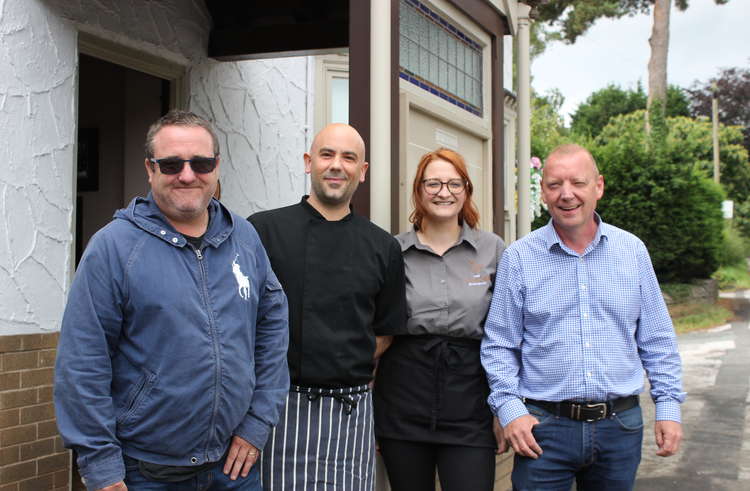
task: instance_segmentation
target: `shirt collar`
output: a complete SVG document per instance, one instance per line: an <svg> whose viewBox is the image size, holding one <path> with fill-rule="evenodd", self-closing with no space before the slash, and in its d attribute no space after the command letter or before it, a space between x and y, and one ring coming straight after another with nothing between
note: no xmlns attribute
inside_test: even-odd
<svg viewBox="0 0 750 491"><path fill-rule="evenodd" d="M464 241L471 245L476 251L478 248L478 239L479 231L472 228L464 221L462 227L461 233L459 237L458 244Z"/></svg>
<svg viewBox="0 0 750 491"><path fill-rule="evenodd" d="M463 242L465 242L476 250L478 249L478 238L479 232L469 226L464 222L457 242L451 247L455 247ZM413 226L412 229L405 234L400 242L402 253L409 249L411 247L421 250L429 250L418 239L416 230Z"/></svg>
<svg viewBox="0 0 750 491"><path fill-rule="evenodd" d="M543 236L547 250L550 250L557 243L561 248L565 245L557 233L554 227L551 218L548 223L541 232ZM590 244L588 245L584 254L598 245L602 237L607 238L608 234L609 225L603 221L598 213L594 212L594 217L597 224L597 230L594 238Z"/></svg>
<svg viewBox="0 0 750 491"><path fill-rule="evenodd" d="M319 220L327 221L327 219L316 209L308 202L309 195L304 195L301 199L300 203L303 209L304 209L313 217ZM342 222L343 221L347 221L351 219L353 215L353 207L351 204L349 206L350 212L349 214L337 221Z"/></svg>

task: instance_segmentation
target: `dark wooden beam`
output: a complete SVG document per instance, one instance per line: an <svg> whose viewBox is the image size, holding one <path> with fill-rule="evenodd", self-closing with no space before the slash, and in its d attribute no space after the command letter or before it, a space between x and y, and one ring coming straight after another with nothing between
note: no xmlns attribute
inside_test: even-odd
<svg viewBox="0 0 750 491"><path fill-rule="evenodd" d="M248 59L323 53L344 49L349 45L349 0L248 0L244 1L204 0L212 20L212 27L209 39L208 53L210 57L225 60Z"/></svg>
<svg viewBox="0 0 750 491"><path fill-rule="evenodd" d="M499 13L487 0L448 0L491 36L502 36L510 30L506 18Z"/></svg>
<svg viewBox="0 0 750 491"><path fill-rule="evenodd" d="M211 32L208 50L209 57L225 61L259 58L308 55L332 52L346 48L349 42L349 22L328 23L282 24L261 26L249 30L240 28L232 29L218 29Z"/></svg>
<svg viewBox="0 0 750 491"><path fill-rule="evenodd" d="M349 0L349 123L360 133L368 150L367 154L369 159L370 141L370 82L371 78L370 59L371 35L370 23L371 15L370 10L371 0ZM366 181L360 184L352 199L352 203L356 213L370 218L370 176L368 175Z"/></svg>

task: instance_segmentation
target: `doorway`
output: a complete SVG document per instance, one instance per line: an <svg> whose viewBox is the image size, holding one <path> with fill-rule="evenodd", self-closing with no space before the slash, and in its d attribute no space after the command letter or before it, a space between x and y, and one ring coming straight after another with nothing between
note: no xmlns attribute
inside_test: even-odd
<svg viewBox="0 0 750 491"><path fill-rule="evenodd" d="M89 240L94 233L110 222L115 211L127 205L134 196L146 196L149 188L144 165L144 141L149 125L169 110L171 89L170 81L84 54L79 54L77 190L76 196L75 259L76 268ZM72 467L72 491L85 491L73 454Z"/></svg>
<svg viewBox="0 0 750 491"><path fill-rule="evenodd" d="M143 146L149 125L170 109L170 81L81 53L79 60L78 131L78 161L76 211L76 266L91 236L110 221L114 212L125 206L136 196L145 196L148 191L147 176L143 166L144 154Z"/></svg>

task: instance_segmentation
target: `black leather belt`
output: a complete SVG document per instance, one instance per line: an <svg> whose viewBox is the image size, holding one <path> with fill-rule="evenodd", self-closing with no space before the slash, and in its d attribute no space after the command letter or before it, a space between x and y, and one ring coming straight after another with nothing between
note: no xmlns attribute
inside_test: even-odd
<svg viewBox="0 0 750 491"><path fill-rule="evenodd" d="M584 402L564 401L560 402L542 401L530 399L523 399L526 403L540 407L556 415L578 421L593 422L608 418L619 412L635 407L639 404L638 396L634 395L601 402Z"/></svg>

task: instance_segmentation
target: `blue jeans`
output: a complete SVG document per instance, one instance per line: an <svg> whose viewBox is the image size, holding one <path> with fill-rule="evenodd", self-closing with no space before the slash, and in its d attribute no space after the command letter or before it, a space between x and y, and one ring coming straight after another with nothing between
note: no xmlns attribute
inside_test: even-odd
<svg viewBox="0 0 750 491"><path fill-rule="evenodd" d="M241 491L262 491L258 469L258 465L254 465L246 478L239 477L234 481L230 480L229 476L223 473L224 458L212 467L184 481L173 483L152 481L143 476L139 470L137 461L128 457L124 457L126 470L125 483L130 491Z"/></svg>
<svg viewBox="0 0 750 491"><path fill-rule="evenodd" d="M556 416L541 408L527 403L528 411L539 420L539 424L533 427L532 433L544 453L537 459L515 455L512 475L513 489L518 491L543 490L569 491L575 478L578 491L616 491L633 489L637 469L640 462L643 436L643 421L640 405L605 419L594 422L582 422Z"/></svg>

